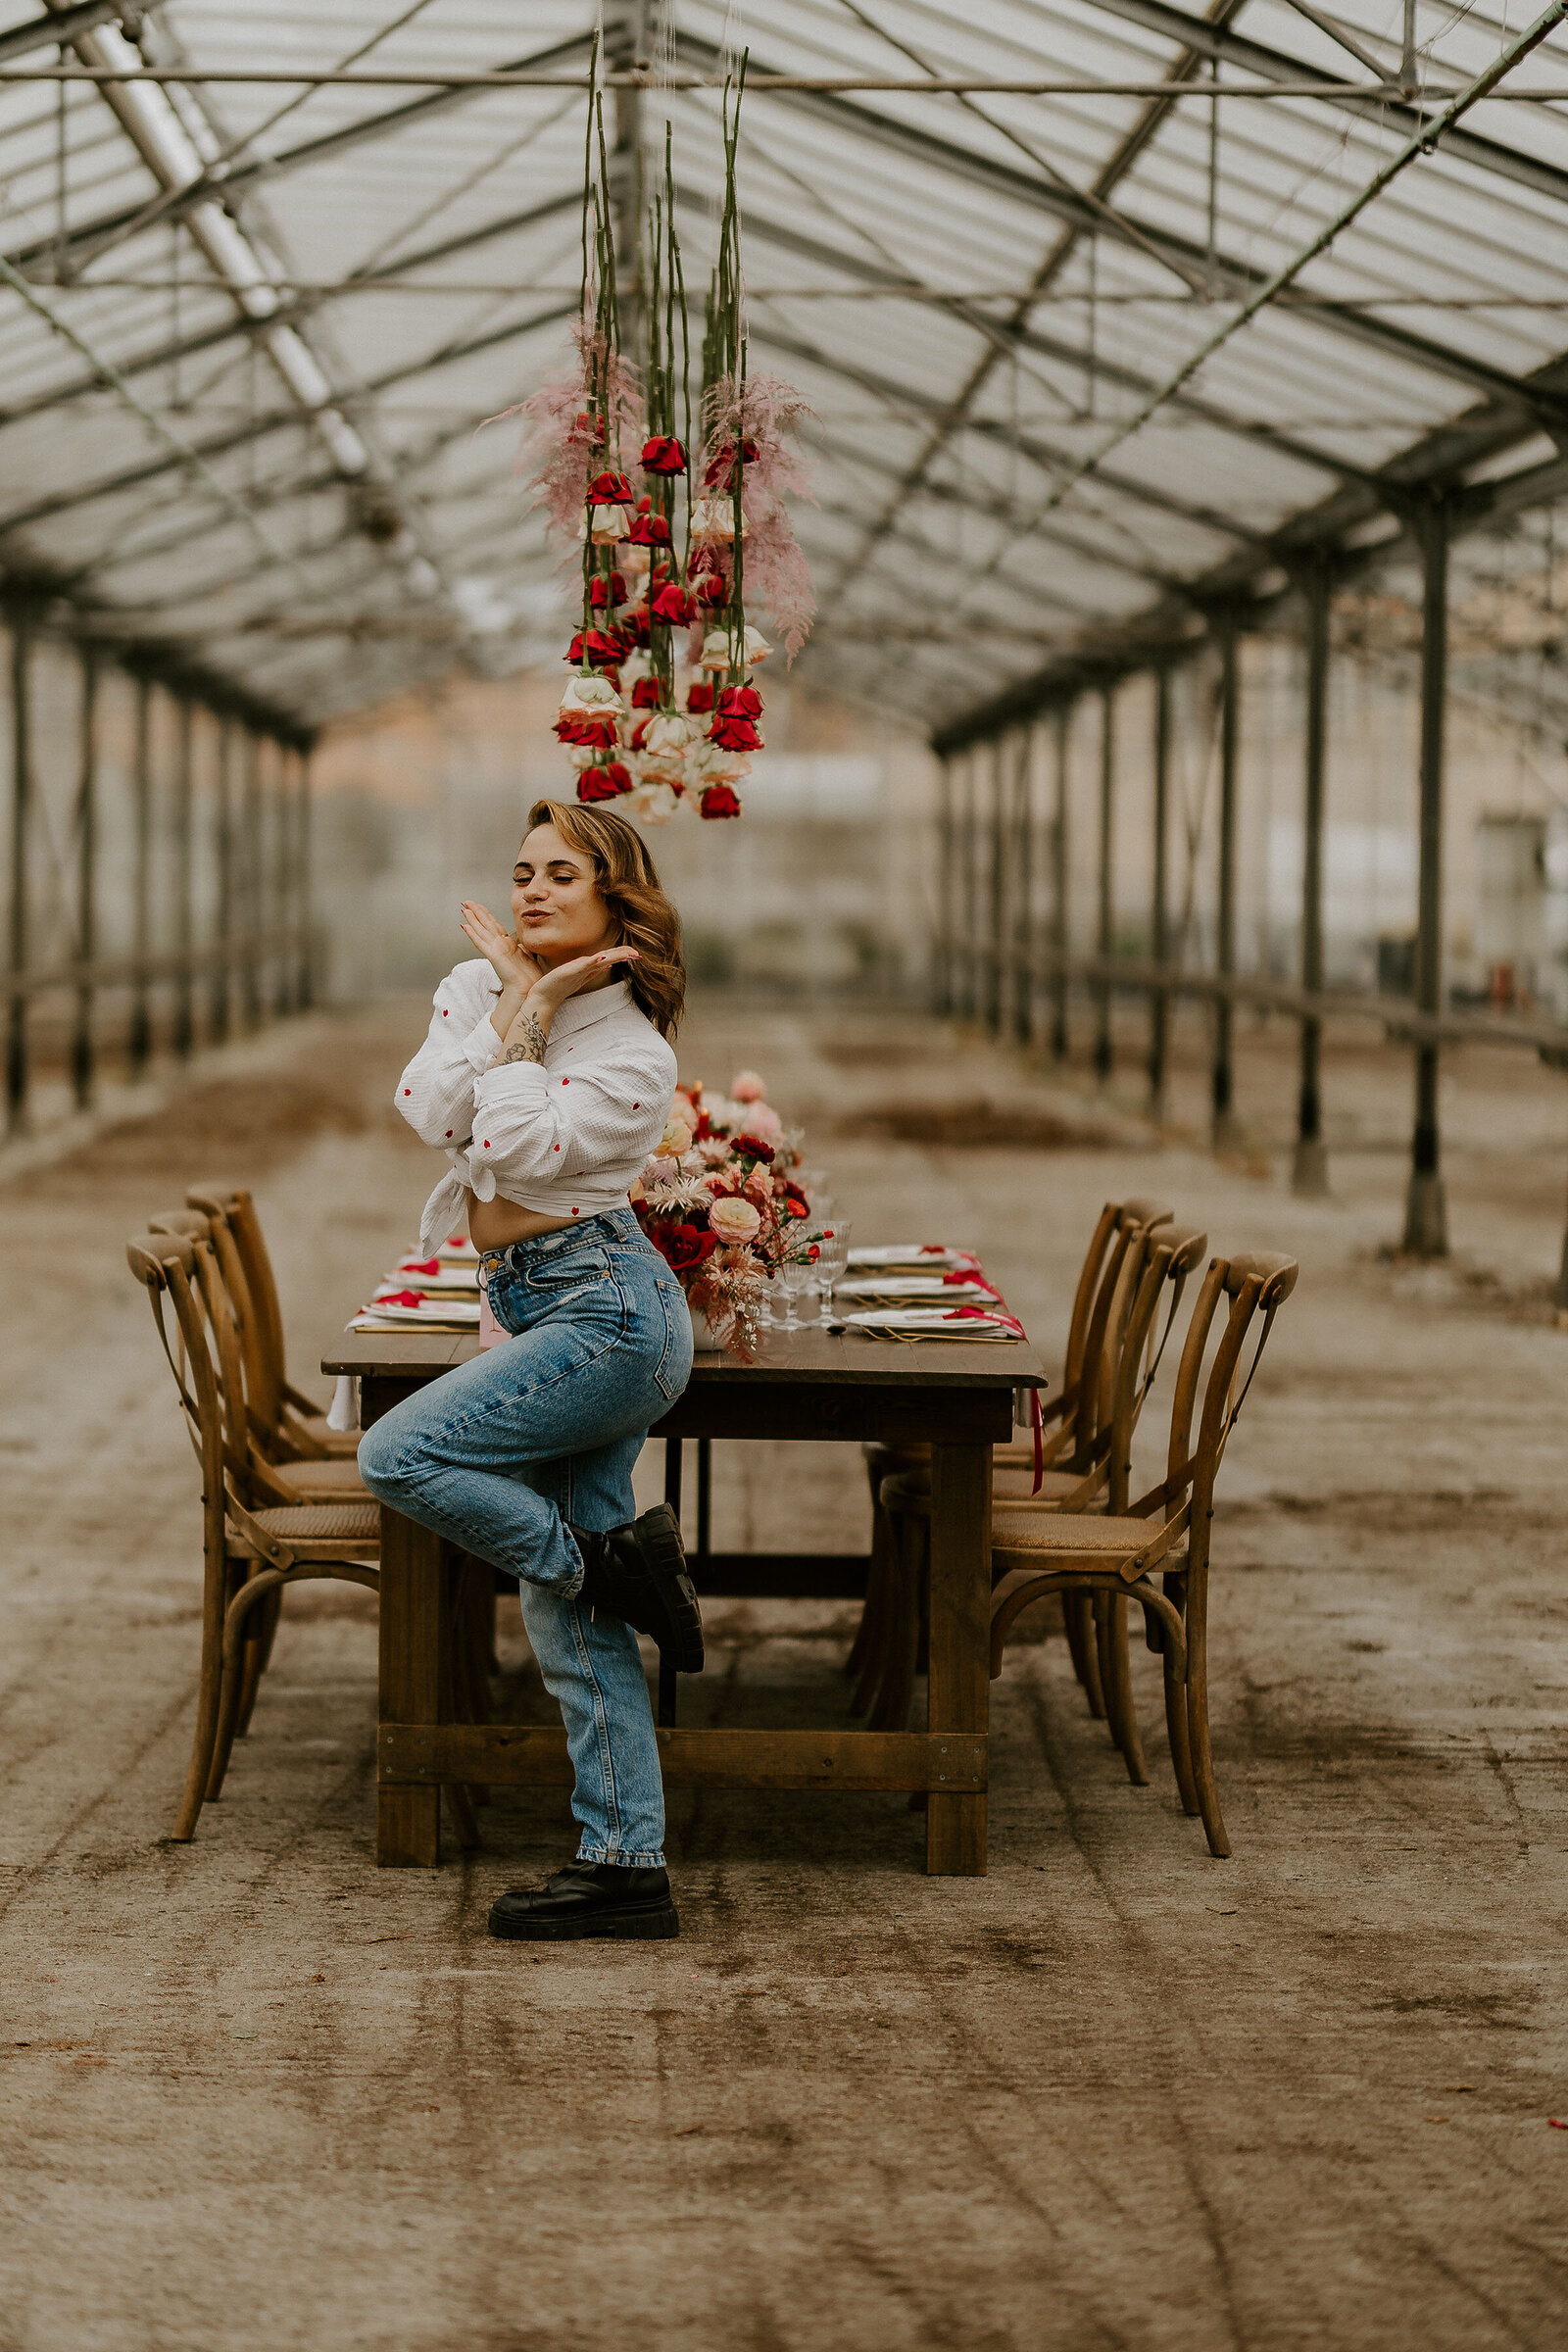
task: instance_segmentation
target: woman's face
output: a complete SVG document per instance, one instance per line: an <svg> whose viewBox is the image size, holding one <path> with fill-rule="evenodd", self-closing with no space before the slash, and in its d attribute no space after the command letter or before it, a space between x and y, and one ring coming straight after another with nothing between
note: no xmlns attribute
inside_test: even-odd
<svg viewBox="0 0 1568 2352"><path fill-rule="evenodd" d="M519 945L548 968L618 943L615 925L597 888L593 859L564 841L553 824L536 827L523 841L514 869L511 901Z"/></svg>

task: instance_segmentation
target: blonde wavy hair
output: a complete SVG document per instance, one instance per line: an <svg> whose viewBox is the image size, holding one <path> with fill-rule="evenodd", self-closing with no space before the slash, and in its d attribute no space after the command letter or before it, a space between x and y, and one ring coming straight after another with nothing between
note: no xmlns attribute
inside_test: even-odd
<svg viewBox="0 0 1568 2352"><path fill-rule="evenodd" d="M664 1038L673 1040L683 1011L686 983L679 913L663 890L643 838L633 825L605 807L542 799L533 804L528 814L528 830L551 824L569 847L594 860L596 886L619 930L621 942L638 950L638 961L626 971L633 1000Z"/></svg>

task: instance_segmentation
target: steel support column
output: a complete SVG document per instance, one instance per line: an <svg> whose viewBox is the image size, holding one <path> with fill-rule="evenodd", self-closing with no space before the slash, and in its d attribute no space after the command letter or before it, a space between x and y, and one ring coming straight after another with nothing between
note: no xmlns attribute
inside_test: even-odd
<svg viewBox="0 0 1568 2352"><path fill-rule="evenodd" d="M13 982L20 982L26 969L29 948L29 871L34 787L32 765L30 684L30 614L14 607L8 616L11 639L12 741L11 846L11 889L8 929L9 969ZM27 998L18 990L11 995L8 1007L6 1067L7 1134L21 1134L26 1129L29 1074Z"/></svg>
<svg viewBox="0 0 1568 2352"><path fill-rule="evenodd" d="M990 866L986 928L985 1005L986 1024L992 1036L999 1039L1002 1031L1005 956L1006 827L1005 791L1005 738L998 737L990 745Z"/></svg>
<svg viewBox="0 0 1568 2352"><path fill-rule="evenodd" d="M127 1033L127 1059L132 1079L142 1076L151 1054L151 1027L147 964L151 952L152 918L152 832L150 733L152 685L145 677L137 679L131 781L133 844L132 851L131 909L134 973Z"/></svg>
<svg viewBox="0 0 1568 2352"><path fill-rule="evenodd" d="M1216 972L1222 982L1234 978L1236 942L1236 822L1239 682L1239 638L1235 618L1227 613L1217 625L1220 660L1220 800L1216 918ZM1214 1002L1211 1086L1213 1148L1222 1150L1236 1141L1233 1066L1234 1005L1229 996L1221 993Z"/></svg>
<svg viewBox="0 0 1568 2352"><path fill-rule="evenodd" d="M1168 953L1168 800L1171 712L1171 673L1163 664L1153 674L1154 698L1152 756L1152 843L1150 955L1156 967L1164 965ZM1164 1115L1167 1076L1170 1001L1167 990L1156 981L1151 991L1148 1069L1150 1116L1157 1121Z"/></svg>
<svg viewBox="0 0 1568 2352"><path fill-rule="evenodd" d="M193 712L190 701L181 693L175 703L176 730L173 788L174 845L174 885L173 935L177 956L172 1041L176 1056L188 1059L194 1045L194 979L191 959L194 946L193 741Z"/></svg>
<svg viewBox="0 0 1568 2352"><path fill-rule="evenodd" d="M1325 562L1315 562L1304 580L1307 618L1300 936L1300 980L1303 991L1316 995L1323 987L1322 849L1330 644L1330 571ZM1310 1013L1301 1019L1298 1123L1293 1169L1293 1192L1301 1197L1320 1197L1328 1191L1327 1152L1321 1136L1321 1020Z"/></svg>
<svg viewBox="0 0 1568 2352"><path fill-rule="evenodd" d="M959 1010L966 1022L976 1019L979 1006L978 814L977 749L972 749L964 756L962 777L961 857L963 934Z"/></svg>
<svg viewBox="0 0 1568 2352"><path fill-rule="evenodd" d="M79 648L80 688L79 760L75 814L76 861L76 952L82 963L90 963L97 952L98 733L97 726L98 654L90 644ZM94 992L89 982L77 986L71 1054L71 1065L74 1099L78 1111L91 1107L94 1083Z"/></svg>
<svg viewBox="0 0 1568 2352"><path fill-rule="evenodd" d="M1034 946L1034 778L1036 733L1032 724L1018 731L1014 779L1013 931L1013 972L1012 1022L1015 1041L1024 1048L1032 1042L1034 1029L1035 981L1033 965Z"/></svg>
<svg viewBox="0 0 1568 2352"><path fill-rule="evenodd" d="M950 1017L954 1010L954 976L955 841L953 761L944 755L937 763L936 827L937 870L936 874L935 948L933 962L933 1009L938 1017Z"/></svg>
<svg viewBox="0 0 1568 2352"><path fill-rule="evenodd" d="M1443 801L1447 642L1448 514L1445 502L1436 499L1418 517L1423 569L1418 910L1415 984L1417 1009L1435 1017L1443 1007ZM1415 1047L1415 1110L1403 1247L1411 1254L1433 1257L1447 1254L1445 1190L1440 1172L1439 1048L1434 1041L1422 1040Z"/></svg>
<svg viewBox="0 0 1568 2352"><path fill-rule="evenodd" d="M1097 955L1102 963L1108 962L1114 952L1114 883L1113 872L1115 747L1115 688L1107 685L1101 692L1102 712L1099 819ZM1113 1067L1112 1021L1112 994L1107 978L1096 982L1096 1039L1094 1054L1095 1075L1102 1084L1108 1080Z"/></svg>
<svg viewBox="0 0 1568 2352"><path fill-rule="evenodd" d="M233 723L226 714L220 719L214 776L213 844L215 867L215 889L213 934L216 953L211 974L209 1027L213 1042L224 1042L229 1034L231 1004L231 956L233 932L233 845L231 755Z"/></svg>
<svg viewBox="0 0 1568 2352"><path fill-rule="evenodd" d="M286 1015L292 1006L293 983L288 938L291 910L293 816L288 791L288 755L279 738L270 737L272 823L272 881L269 923L274 937L272 980L272 1010L276 1016Z"/></svg>
<svg viewBox="0 0 1568 2352"><path fill-rule="evenodd" d="M312 782L309 752L297 753L299 774L297 798L298 820L296 841L297 860L297 917L299 929L297 1008L303 1012L312 1006L315 997L314 947L312 923Z"/></svg>
<svg viewBox="0 0 1568 2352"><path fill-rule="evenodd" d="M243 730L244 760L240 871L235 895L241 931L247 942L242 970L242 996L245 1025L252 1030L260 1026L263 1014L259 938L266 921L262 829L262 737L258 731L248 726Z"/></svg>
<svg viewBox="0 0 1568 2352"><path fill-rule="evenodd" d="M1053 889L1052 943L1056 961L1052 983L1053 998L1051 1051L1054 1061L1064 1064L1069 1052L1068 980L1065 963L1069 946L1068 870L1069 735L1072 707L1064 704L1056 712L1054 752L1054 805L1052 837Z"/></svg>

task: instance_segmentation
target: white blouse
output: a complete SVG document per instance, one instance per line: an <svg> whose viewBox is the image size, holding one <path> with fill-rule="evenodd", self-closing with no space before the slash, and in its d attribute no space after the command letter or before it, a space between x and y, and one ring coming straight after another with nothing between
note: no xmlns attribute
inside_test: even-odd
<svg viewBox="0 0 1568 2352"><path fill-rule="evenodd" d="M659 1142L669 1113L678 1071L674 1052L635 1004L624 980L566 999L553 1017L544 1062L501 1062L502 1041L489 1018L502 985L486 960L459 964L436 989L430 1032L398 1082L397 1108L425 1142L444 1151L452 1166L425 1203L419 1237L424 1256L463 1224L466 1189L483 1202L499 1197L547 1215L586 1217L626 1205L630 1185Z"/></svg>

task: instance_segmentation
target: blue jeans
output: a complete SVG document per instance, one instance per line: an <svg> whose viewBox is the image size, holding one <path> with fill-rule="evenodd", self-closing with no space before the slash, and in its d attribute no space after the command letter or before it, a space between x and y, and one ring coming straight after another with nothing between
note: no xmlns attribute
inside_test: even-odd
<svg viewBox="0 0 1568 2352"><path fill-rule="evenodd" d="M584 1563L566 1522L600 1533L634 1517L632 1471L649 1428L684 1390L692 1364L691 1325L683 1291L627 1207L484 1257L483 1274L493 1314L514 1337L423 1388L369 1427L359 1447L360 1474L380 1500L518 1579L525 1627L546 1686L562 1707L575 1778L573 1810L581 1829L579 1859L650 1867L662 1865L664 1818L662 1775L647 1683L636 1636L621 1619L578 1606Z"/></svg>

